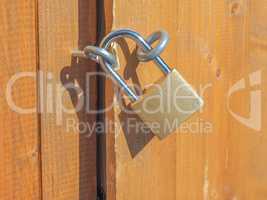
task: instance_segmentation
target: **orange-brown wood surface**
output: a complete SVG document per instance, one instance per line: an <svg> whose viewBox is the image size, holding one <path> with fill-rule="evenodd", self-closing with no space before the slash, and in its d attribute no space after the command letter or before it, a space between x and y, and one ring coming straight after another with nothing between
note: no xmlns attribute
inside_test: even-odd
<svg viewBox="0 0 267 200"><path fill-rule="evenodd" d="M33 77L36 73L37 66L36 19L36 5L35 1L19 1L21 0L10 1L2 0L0 7L0 46L1 50L0 57L0 132L0 200L20 199L31 200L40 199L41 195L40 168L40 155L38 128L38 118L36 113L22 114L16 111L14 106L12 106L12 101L16 106L27 109L37 107L36 82ZM11 92L11 100L6 99L6 90L10 80L15 80L16 76L26 71L32 73L31 75L21 78L14 82Z"/></svg>
<svg viewBox="0 0 267 200"><path fill-rule="evenodd" d="M47 1L39 1L39 40L40 70L45 74L44 83L45 86L52 84L53 91L49 91L49 87L44 88L43 103L43 113L41 117L42 162L42 173L43 199L47 200L54 199L58 200L73 199L79 199L84 200L96 198L96 137L90 128L79 129L80 125L84 127L88 125L93 126L96 120L95 114L89 114L88 109L96 109L96 84L95 77L86 78L86 73L94 72L96 70L94 61L80 60L71 57L71 50L85 47L85 45L94 44L96 40L96 1L78 0L67 0L57 1L49 0ZM62 110L61 103L63 107L71 111L69 112Z"/></svg>
<svg viewBox="0 0 267 200"><path fill-rule="evenodd" d="M227 0L223 1L215 0L206 0L202 1L192 0L154 0L148 1L138 0L132 1L114 0L112 6L108 12L113 12L112 28L131 27L145 36L159 29L164 29L170 34L170 42L162 56L169 65L176 68L196 89L204 99L205 105L201 112L195 115L173 134L161 141L151 133L145 135L140 128L124 129L125 124L129 118L138 118L125 114L119 106L113 107L113 116L108 115L108 119L113 119L116 124L116 129L107 133L115 133L112 139L109 135L107 140L114 141L113 148L107 141L107 152L114 153L114 159L107 161L106 167L115 165L113 174L107 180L113 181L115 194L108 192L109 199L124 200L148 199L159 200L164 199L173 200L177 199L190 200L226 199L263 200L267 198L267 146L266 125L264 121L266 117L266 77L267 54L266 50L267 36L267 23L266 19L267 5L266 1ZM160 70L152 63L137 64L134 53L135 47L133 42L127 40L127 44L120 42L117 48L121 66L120 72L127 81L137 83L144 86L162 77ZM116 99L110 91L110 85L106 83L106 98L110 100L105 105ZM236 82L238 90L232 93Z"/></svg>
<svg viewBox="0 0 267 200"><path fill-rule="evenodd" d="M124 113L118 103L103 116L111 123L115 122L107 131L108 135L100 139L105 146L101 147L100 171L101 175L100 182L109 200L163 199L172 200L218 200L223 199L240 200L265 200L267 196L267 141L265 120L266 116L266 73L267 57L266 53L267 39L267 2L259 0L252 1L246 0L201 0L172 0L168 1L158 0L145 1L141 0L105 0L102 5L103 33L108 33L112 28L131 27L146 36L156 30L165 29L170 35L171 41L162 56L169 65L176 68L204 99L205 107L185 123L182 128L161 141L151 133L146 133L140 128L131 125L127 127L130 123L141 122L136 115ZM77 125L82 124L93 125L96 120L95 114L88 114L83 106L79 112L69 113L62 111L61 102L68 109L74 108L82 97L90 104L90 108L96 108L97 92L95 79L90 79L90 91L86 90L86 72L96 72L95 63L84 60L72 58L70 53L73 48L81 48L96 41L96 1L81 0L11 1L2 0L0 8L0 45L1 49L0 70L0 200L23 199L41 199L54 200L77 199L83 200L96 198L96 138L91 129L84 132L77 129ZM120 72L129 83L139 83L142 87L163 77L161 71L152 63L138 63L135 58L135 46L132 41L122 41L116 47L121 66ZM11 96L15 104L23 108L38 108L41 113L22 114L14 109L7 98L6 89L9 81L17 72L30 72L27 76L16 81L12 88ZM99 93L99 97L108 106L118 100L112 91L113 87L110 80L106 80L103 94ZM33 77L40 68L38 83ZM79 89L73 91L72 86ZM123 104L128 105L127 99Z"/></svg>
<svg viewBox="0 0 267 200"><path fill-rule="evenodd" d="M72 199L86 200L91 199L96 199L96 137L93 129L79 130L79 124L92 126L96 121L96 115L86 113L84 104L80 110L68 114L62 109L61 102L66 109L73 109L79 100L84 98L89 108L95 110L97 94L96 87L96 77L89 79L90 83L86 82L86 72L93 72L97 69L95 63L84 60L78 60L71 57L71 49L83 48L86 44L95 44L97 30L96 1L79 0L41 1L36 0L30 1L10 1L2 0L0 8L0 44L1 50L0 71L0 199L7 200L34 200L45 199L49 200ZM9 81L19 72L26 73L14 83L10 95L15 105L24 108L33 108L32 113L24 114L15 110L6 93Z"/></svg>

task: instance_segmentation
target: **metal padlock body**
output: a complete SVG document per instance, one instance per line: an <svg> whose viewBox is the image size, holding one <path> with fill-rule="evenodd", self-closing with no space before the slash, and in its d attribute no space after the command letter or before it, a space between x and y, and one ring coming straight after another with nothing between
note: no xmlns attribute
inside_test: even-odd
<svg viewBox="0 0 267 200"><path fill-rule="evenodd" d="M183 78L175 68L169 74L145 90L143 95L136 101L131 104L131 107L142 120L152 131L156 135L161 139L162 139L176 130L180 125L184 121L195 112L199 110L203 105L203 101L195 91Z"/></svg>

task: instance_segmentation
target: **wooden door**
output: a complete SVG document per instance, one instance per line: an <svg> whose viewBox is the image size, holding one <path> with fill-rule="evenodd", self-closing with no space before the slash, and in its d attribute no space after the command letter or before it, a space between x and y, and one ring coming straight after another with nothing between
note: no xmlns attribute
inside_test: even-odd
<svg viewBox="0 0 267 200"><path fill-rule="evenodd" d="M34 0L30 1L12 0L1 0L0 13L0 44L1 50L0 71L0 200L27 199L37 200L96 199L98 186L98 198L112 200L160 199L175 200L217 200L222 199L265 200L267 195L267 140L265 131L266 105L266 84L267 2L259 0L200 0L147 0L102 0L98 1L84 0ZM187 121L175 132L163 140L129 123L142 124L136 115L123 112L122 106L128 106L129 102L126 97L122 104L118 102L118 95L114 93L115 85L109 80L103 80L96 76L87 83L86 74L92 74L98 70L94 62L88 60L72 58L71 49L82 49L86 44L95 45L97 39L102 37L113 29L126 27L134 29L145 36L159 29L164 29L169 33L171 40L161 57L173 68L176 68L204 99L205 105L202 110ZM129 39L114 46L120 65L119 72L129 84L137 83L143 88L163 76L160 70L152 63L138 63L135 57L136 45ZM99 136L97 141L94 126L96 122L104 122L109 129ZM87 113L88 105L92 110L110 107L104 114ZM77 112L71 112L83 98L85 103Z"/></svg>
<svg viewBox="0 0 267 200"><path fill-rule="evenodd" d="M165 199L172 200L176 199L191 200L223 199L264 200L267 196L267 156L266 123L264 123L266 116L266 79L267 53L266 49L267 35L267 24L266 19L267 5L265 1L233 0L222 1L218 0L152 0L148 1L138 0L105 0L104 5L106 33L113 29L125 27L130 27L146 36L159 29L165 29L170 34L170 43L161 57L172 67L176 68L204 99L204 108L182 125L182 127L162 141L150 133L146 134L139 129L124 129L128 119L137 117L128 115L123 112L121 105L116 104L105 116L105 120L114 122L112 129L107 130L107 135L103 140L104 169L103 186L107 194L107 199L125 200L148 199L158 200ZM121 66L119 73L130 83L138 83L143 87L147 84L155 81L164 75L151 63L137 63L135 56L135 44L127 39L126 43L121 43L115 47ZM107 79L105 83L105 106L107 107L118 98L110 91L114 88Z"/></svg>
<svg viewBox="0 0 267 200"><path fill-rule="evenodd" d="M87 124L91 125L96 122L96 114L87 113L83 107L76 112L74 109L81 98L90 103L90 109L96 109L97 90L96 79L91 79L90 90L86 95L85 89L87 85L85 74L96 71L96 64L91 61L74 59L71 55L71 50L81 48L89 44L95 44L97 35L97 16L96 1L78 0L43 1L33 0L28 1L14 0L10 1L1 0L0 13L0 45L1 49L0 70L0 168L0 200L7 200L55 200L78 199L83 200L96 199L96 136L94 132L87 130L79 129L79 125ZM68 127L68 123L72 123L72 127Z"/></svg>

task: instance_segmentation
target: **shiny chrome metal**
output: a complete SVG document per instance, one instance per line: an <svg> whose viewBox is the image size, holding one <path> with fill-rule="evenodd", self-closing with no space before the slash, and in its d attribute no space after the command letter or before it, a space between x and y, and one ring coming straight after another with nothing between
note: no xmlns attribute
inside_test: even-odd
<svg viewBox="0 0 267 200"><path fill-rule="evenodd" d="M117 60L116 59L114 55L105 49L94 46L89 46L91 45L87 46L86 46L83 51L79 50L73 50L72 52L72 56L77 57L88 58L94 60L94 61L99 63L99 57L101 57L110 64L113 66L111 67L117 68L118 66Z"/></svg>
<svg viewBox="0 0 267 200"><path fill-rule="evenodd" d="M152 50L152 48L140 34L130 29L118 29L108 34L102 41L100 45L101 49L102 48L108 49L110 47L111 43L115 41L120 38L129 38L135 41L137 44L139 48L143 49L143 51L148 51ZM154 61L160 68L165 74L167 74L171 72L171 70L167 64L161 59L159 55L158 56L154 58Z"/></svg>
<svg viewBox="0 0 267 200"><path fill-rule="evenodd" d="M71 51L71 55L74 57L85 58L89 58L85 55L84 51L80 50L75 50L77 49Z"/></svg>
<svg viewBox="0 0 267 200"><path fill-rule="evenodd" d="M104 59L107 62L113 66L111 67L117 68L118 64L116 59L115 56L108 51L106 49L94 46L86 46L84 49L84 54L94 60L98 62L100 57Z"/></svg>
<svg viewBox="0 0 267 200"><path fill-rule="evenodd" d="M115 41L120 38L129 38L133 40L137 43L138 47L143 49L143 51L148 51L152 50L152 48L145 40L140 34L130 29L120 29L110 33L104 38L100 44L100 47L105 49L109 49L111 43ZM110 64L101 57L100 58L100 63L104 70L111 75L111 76L120 86L129 97L130 97L131 101L137 101L139 98L136 94L127 84ZM154 57L154 61L160 68L165 74L167 74L171 72L171 70L167 64L158 56Z"/></svg>
<svg viewBox="0 0 267 200"><path fill-rule="evenodd" d="M89 58L99 62L105 72L111 75L112 79L119 84L119 85L129 97L130 97L131 101L136 101L140 98L136 94L127 84L116 71L118 65L115 58L108 50L113 42L120 38L129 38L133 40L137 43L138 47L138 60L143 62L153 60L165 74L170 74L171 70L167 64L163 61L159 55L163 51L165 47L168 42L168 34L164 31L159 31L154 33L148 37L147 41L138 33L130 29L120 29L112 32L107 35L100 43L100 47L90 46L85 47L84 51L78 51L76 50L72 52L72 55L75 56ZM154 48L151 47L151 44L159 39L159 44Z"/></svg>
<svg viewBox="0 0 267 200"><path fill-rule="evenodd" d="M151 46L155 41L159 40L159 42L156 47L148 51L143 49L139 47L137 52L137 56L138 60L142 62L146 62L152 60L161 54L165 48L169 40L169 38L168 33L162 30L155 32L149 36L146 40L149 45Z"/></svg>

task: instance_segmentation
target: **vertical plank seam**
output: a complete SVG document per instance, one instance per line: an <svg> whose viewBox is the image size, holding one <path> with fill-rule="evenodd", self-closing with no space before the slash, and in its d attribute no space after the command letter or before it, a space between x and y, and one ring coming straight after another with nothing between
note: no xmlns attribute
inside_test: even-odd
<svg viewBox="0 0 267 200"><path fill-rule="evenodd" d="M36 108L37 114L36 112L37 118L37 131L38 137L37 135L38 154L39 161L38 162L39 168L38 166L39 172L39 182L40 182L39 186L40 200L43 200L43 192L42 169L42 149L41 126L41 104L42 102L40 101L41 97L40 96L42 91L40 91L40 80L41 80L39 75L41 74L39 73L40 67L40 54L39 43L40 45L39 36L39 4L38 0L35 0L35 32L36 38L35 36L36 42L36 89L37 101L36 105L37 109Z"/></svg>
<svg viewBox="0 0 267 200"><path fill-rule="evenodd" d="M115 160L109 157L112 155L116 157L114 149L109 149L110 145L114 145L111 140L112 140L113 135L110 136L106 129L103 136L99 135L97 137L97 180L98 198L102 199L108 199L106 198L112 199L117 194L112 194L112 197L110 197L110 184L114 185L114 193L116 193L115 188L116 180L114 177L110 177L113 175L112 169L108 169L108 167L115 168ZM99 44L104 35L111 31L113 24L113 0L98 0L97 3L97 44ZM97 108L101 110L105 106L107 99L104 97L111 94L106 94L106 85L105 80L98 76L97 83L97 93L98 103ZM106 123L107 113L102 114L98 114L96 121L102 123ZM103 72L98 64L97 72ZM102 99L100 97L101 95Z"/></svg>

